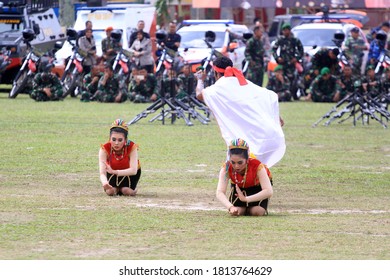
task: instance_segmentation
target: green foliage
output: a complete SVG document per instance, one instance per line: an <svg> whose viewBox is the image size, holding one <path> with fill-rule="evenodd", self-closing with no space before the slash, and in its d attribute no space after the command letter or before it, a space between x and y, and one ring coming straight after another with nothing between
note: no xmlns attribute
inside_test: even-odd
<svg viewBox="0 0 390 280"><path fill-rule="evenodd" d="M340 124L333 122L328 128L321 124L314 129L310 126L331 108L332 104L317 104L300 101L280 104L281 114L285 121L284 131L286 138L287 150L283 159L271 169L274 179L274 195L270 202L269 217L231 217L215 198L215 192L219 169L226 156L226 148L214 118L208 126L193 120L195 126L189 127L180 118L172 125L168 118L164 126L159 121L149 122L153 114L130 126L130 138L138 144L142 170L139 194L135 197L107 197L99 183L97 156L100 145L108 140L108 131L113 119L122 118L128 121L148 106L144 104L115 104L83 103L72 97L60 102L36 102L21 94L14 100L8 99L6 94L0 94L1 150L0 171L0 259L322 259L390 259L388 247L390 224L389 220L390 142L389 131L373 120L367 125L352 126L352 119Z"/></svg>
<svg viewBox="0 0 390 280"><path fill-rule="evenodd" d="M165 25L166 24L170 21L170 18L168 10L168 3L172 1L170 0L157 0L155 4L157 15L157 24L161 26Z"/></svg>

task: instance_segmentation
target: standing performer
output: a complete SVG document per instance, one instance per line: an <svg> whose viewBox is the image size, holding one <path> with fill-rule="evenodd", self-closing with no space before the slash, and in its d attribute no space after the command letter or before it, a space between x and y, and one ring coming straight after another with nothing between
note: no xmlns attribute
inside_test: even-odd
<svg viewBox="0 0 390 280"><path fill-rule="evenodd" d="M254 158L250 157L249 147L246 141L242 139L236 139L231 141L229 148L229 158L221 169L219 175L219 180L216 195L217 199L227 208L229 213L233 216L249 215L254 216L262 216L267 214L267 210L269 199L273 193L271 181L271 174L267 167L258 160ZM229 180L231 183L231 190L229 199L225 196Z"/></svg>
<svg viewBox="0 0 390 280"><path fill-rule="evenodd" d="M110 131L110 141L101 146L99 153L99 164L100 178L103 188L107 195L111 196L116 195L135 196L137 192L137 185L141 175L141 170L140 163L138 159L138 146L132 141L127 139L128 133L128 127L122 119L118 119L113 122Z"/></svg>
<svg viewBox="0 0 390 280"><path fill-rule="evenodd" d="M204 100L216 118L222 134L227 146L229 146L231 139L241 138L246 140L251 148L252 153L263 163L270 167L277 163L283 157L286 148L284 134L282 129L283 121L279 115L278 94L265 88L260 87L245 79L240 70L234 68L231 60L226 57L220 57L213 62L213 66L216 80L215 84L205 88L203 81L207 75L200 70L196 74L198 80L196 90L197 98L202 101Z"/></svg>

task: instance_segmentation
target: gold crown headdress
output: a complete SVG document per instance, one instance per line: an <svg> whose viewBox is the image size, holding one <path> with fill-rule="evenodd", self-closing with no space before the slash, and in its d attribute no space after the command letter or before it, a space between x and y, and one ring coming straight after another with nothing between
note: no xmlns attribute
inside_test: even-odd
<svg viewBox="0 0 390 280"><path fill-rule="evenodd" d="M128 127L126 123L121 119L116 119L112 124L110 129L117 128L121 128L125 130L126 131L128 131Z"/></svg>
<svg viewBox="0 0 390 280"><path fill-rule="evenodd" d="M233 140L232 140L229 146L229 150L232 149L236 148L241 149L248 150L249 148L249 147L248 143L244 140L240 138L238 138Z"/></svg>

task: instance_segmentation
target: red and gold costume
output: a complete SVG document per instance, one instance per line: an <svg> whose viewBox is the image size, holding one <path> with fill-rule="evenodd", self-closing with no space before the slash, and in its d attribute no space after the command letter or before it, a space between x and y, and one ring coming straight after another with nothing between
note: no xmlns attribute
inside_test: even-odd
<svg viewBox="0 0 390 280"><path fill-rule="evenodd" d="M124 146L122 155L116 155L112 149L111 144L110 142L105 143L107 144L101 145L102 149L106 152L107 156L107 163L115 170L121 170L125 169L130 168L130 154L133 150L138 148L138 146L133 142L129 140L127 144ZM138 168L140 168L140 164L138 160Z"/></svg>
<svg viewBox="0 0 390 280"><path fill-rule="evenodd" d="M113 170L121 170L125 169L130 168L130 155L133 150L139 147L133 142L129 140L123 148L122 154L118 155L113 150L110 141L101 146L107 155L107 164L109 164ZM141 174L141 169L139 159L138 161L138 170L136 175L130 176L118 176L114 174L107 173L107 177L110 185L114 187L129 187L134 190L135 189Z"/></svg>
<svg viewBox="0 0 390 280"><path fill-rule="evenodd" d="M254 158L249 158L245 172L243 175L237 173L233 170L232 166L229 161L225 163L225 167L227 171L227 175L231 182L232 190L229 199L231 203L235 206L242 207L247 207L260 206L267 210L268 203L268 199L261 201L247 203L240 201L236 195L236 191L235 186L237 185L246 197L257 193L262 190L259 179L258 175L258 171L262 169L262 168L266 168L267 174L271 181L272 176L268 168L258 160Z"/></svg>

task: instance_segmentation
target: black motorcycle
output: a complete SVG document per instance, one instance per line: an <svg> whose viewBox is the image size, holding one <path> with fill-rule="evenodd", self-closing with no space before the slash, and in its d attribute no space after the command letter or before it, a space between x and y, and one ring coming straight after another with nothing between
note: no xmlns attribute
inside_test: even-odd
<svg viewBox="0 0 390 280"><path fill-rule="evenodd" d="M121 81L125 82L128 86L131 70L132 61L131 59L133 55L130 51L126 50L121 47L119 51L118 50L112 63L112 67L114 74L120 77L121 77ZM116 31L112 31L111 36L115 41L120 42L122 37L122 32L119 30L114 30Z"/></svg>
<svg viewBox="0 0 390 280"><path fill-rule="evenodd" d="M61 79L64 89L63 99L69 95L72 97L76 97L78 93L76 90L77 87L81 85L82 80L84 71L83 68L83 64L84 58L88 55L76 45L77 35L77 31L71 28L67 28L67 41L71 44L72 48L72 54L67 60L64 72Z"/></svg>
<svg viewBox="0 0 390 280"><path fill-rule="evenodd" d="M215 83L215 80L214 71L212 67L212 61L219 57L223 57L224 55L213 47L212 43L215 41L216 37L215 33L212 31L208 31L205 33L205 37L204 41L208 47L209 48L209 52L207 56L207 57L202 60L202 68L205 72L206 73L206 77L204 81L205 85L206 87Z"/></svg>
<svg viewBox="0 0 390 280"><path fill-rule="evenodd" d="M161 79L162 77L166 72L165 70L173 70L178 71L184 63L183 64L183 60L178 54L178 53L171 49L166 47L164 43L167 36L165 32L158 32L156 33L157 45L157 49L156 54L158 58L156 62L156 67L155 74L157 78L157 79Z"/></svg>
<svg viewBox="0 0 390 280"><path fill-rule="evenodd" d="M34 77L37 72L39 65L40 60L43 54L36 50L30 43L33 39L34 40L36 35L32 29L27 29L22 31L23 40L27 47L28 52L26 56L23 61L22 65L14 79L12 88L9 94L9 98L16 98L18 94L26 90L27 89L32 88L32 82Z"/></svg>

